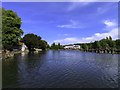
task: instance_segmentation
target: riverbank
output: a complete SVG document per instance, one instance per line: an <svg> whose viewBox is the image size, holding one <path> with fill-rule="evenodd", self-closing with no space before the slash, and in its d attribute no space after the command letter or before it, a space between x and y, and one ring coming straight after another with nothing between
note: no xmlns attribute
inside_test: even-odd
<svg viewBox="0 0 120 90"><path fill-rule="evenodd" d="M102 53L117 54L120 54L120 50L111 50L113 49L109 50L107 49L101 50L103 49L96 50L98 49L93 49L83 50L83 49L79 51L89 52Z"/></svg>
<svg viewBox="0 0 120 90"><path fill-rule="evenodd" d="M20 51L11 51L5 50L7 51L2 51L2 53L0 53L0 57L1 59L5 59L9 58L14 57L15 54L24 53L22 52L26 53L31 52L37 53L43 50L41 49L35 49L35 51L31 51L27 50L23 51L19 50Z"/></svg>
<svg viewBox="0 0 120 90"><path fill-rule="evenodd" d="M1 55L2 57L0 58L5 59L10 58L14 56L16 54L22 53L24 51L11 51L5 50L7 51L2 51ZM24 52L26 53L30 51L26 50Z"/></svg>
<svg viewBox="0 0 120 90"><path fill-rule="evenodd" d="M2 51L2 53L0 53L0 58L3 59L11 58L12 57L16 54L22 53L25 52L23 53L28 53L29 51L30 50L20 51L11 51L5 50L7 51ZM79 50L85 52L89 52L102 53L116 54L120 54L120 50L99 50L91 49L87 50L79 49L71 49L74 50ZM37 49L33 52L36 53L37 53L43 50L41 49ZM65 49L57 49L60 50L67 50ZM50 48L50 50L51 50L51 49Z"/></svg>
<svg viewBox="0 0 120 90"><path fill-rule="evenodd" d="M59 49L62 50L79 50L85 52L89 52L102 53L115 54L120 54L120 50L116 50L118 49L114 50L110 49L111 50L105 49L86 49L88 50L84 49Z"/></svg>

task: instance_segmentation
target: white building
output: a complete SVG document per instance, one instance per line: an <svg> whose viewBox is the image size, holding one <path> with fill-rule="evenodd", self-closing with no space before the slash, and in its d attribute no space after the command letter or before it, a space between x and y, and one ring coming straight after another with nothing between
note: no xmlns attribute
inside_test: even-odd
<svg viewBox="0 0 120 90"><path fill-rule="evenodd" d="M74 49L80 49L80 45L74 45Z"/></svg>
<svg viewBox="0 0 120 90"><path fill-rule="evenodd" d="M67 45L63 48L66 49L80 49L80 45Z"/></svg>
<svg viewBox="0 0 120 90"><path fill-rule="evenodd" d="M27 48L27 47L23 42L21 49L21 51L25 51Z"/></svg>

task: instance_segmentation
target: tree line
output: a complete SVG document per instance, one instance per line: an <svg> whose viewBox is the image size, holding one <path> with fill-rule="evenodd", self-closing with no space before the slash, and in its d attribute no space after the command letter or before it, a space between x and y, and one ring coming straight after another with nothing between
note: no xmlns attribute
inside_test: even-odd
<svg viewBox="0 0 120 90"><path fill-rule="evenodd" d="M64 49L64 47L59 43L57 44L53 43L50 48L51 49L55 50Z"/></svg>
<svg viewBox="0 0 120 90"><path fill-rule="evenodd" d="M21 38L21 36L22 36L24 32L21 28L21 23L22 25L21 19L14 11L10 10L5 10L4 8L0 8L2 9L2 28L0 28L2 32L2 48L3 50L7 50L12 51L15 46L19 46L19 42L21 41L21 42L25 43L25 44L28 48L29 50L33 50L35 48L39 48L43 50L47 50L46 49L48 46L47 42L44 40L43 41L41 37L36 35L32 33L30 33L23 36L25 37Z"/></svg>
<svg viewBox="0 0 120 90"><path fill-rule="evenodd" d="M118 52L120 52L120 39L114 40L113 41L111 36L110 36L108 37L107 37L101 40L89 43L78 44L81 46L81 50L86 51L93 51L106 50L106 52L110 52L108 51L115 52L113 51Z"/></svg>

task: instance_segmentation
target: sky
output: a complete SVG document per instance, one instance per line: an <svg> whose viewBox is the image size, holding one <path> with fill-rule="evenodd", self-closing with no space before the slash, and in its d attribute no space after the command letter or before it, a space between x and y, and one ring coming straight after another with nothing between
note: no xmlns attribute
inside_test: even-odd
<svg viewBox="0 0 120 90"><path fill-rule="evenodd" d="M3 2L1 6L8 10L12 10L17 13L17 15L21 18L22 22L21 28L24 32L24 33L23 37L25 34L32 33L37 34L37 35L42 37L42 39L47 41L50 44L54 43L52 42L58 43L65 44L84 43L93 42L96 40L100 40L108 36L113 36L111 37L115 40L118 39L118 3L116 2Z"/></svg>

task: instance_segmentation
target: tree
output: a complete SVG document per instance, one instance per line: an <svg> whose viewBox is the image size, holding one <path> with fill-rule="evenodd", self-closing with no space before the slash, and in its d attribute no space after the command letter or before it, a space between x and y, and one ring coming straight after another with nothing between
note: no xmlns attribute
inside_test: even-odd
<svg viewBox="0 0 120 90"><path fill-rule="evenodd" d="M88 48L87 44L82 44L81 46L83 50L88 50Z"/></svg>
<svg viewBox="0 0 120 90"><path fill-rule="evenodd" d="M48 44L47 43L45 40L40 40L39 43L39 48L43 50L45 50L46 49Z"/></svg>
<svg viewBox="0 0 120 90"><path fill-rule="evenodd" d="M108 44L111 49L114 49L116 46L114 41L110 40L109 39Z"/></svg>
<svg viewBox="0 0 120 90"><path fill-rule="evenodd" d="M107 44L108 39L103 39L99 41L100 43L101 48L104 49L108 49L109 47L108 42Z"/></svg>
<svg viewBox="0 0 120 90"><path fill-rule="evenodd" d="M23 40L26 45L30 51L33 50L35 49L33 48L38 48L43 50L47 50L46 49L48 45L46 41L45 40L41 40L41 37L34 34L26 34L23 38Z"/></svg>
<svg viewBox="0 0 120 90"><path fill-rule="evenodd" d="M51 46L51 49L55 49L55 45L56 46L54 42Z"/></svg>
<svg viewBox="0 0 120 90"><path fill-rule="evenodd" d="M100 43L98 42L100 41L95 41L93 45L94 45L94 49L100 49L101 47Z"/></svg>
<svg viewBox="0 0 120 90"><path fill-rule="evenodd" d="M55 43L53 43L52 45L54 48L55 44Z"/></svg>
<svg viewBox="0 0 120 90"><path fill-rule="evenodd" d="M55 49L56 50L60 49L64 49L64 48L60 43L56 44L54 42L51 46L51 49Z"/></svg>
<svg viewBox="0 0 120 90"><path fill-rule="evenodd" d="M109 40L113 41L112 40L112 37L110 36L109 35Z"/></svg>
<svg viewBox="0 0 120 90"><path fill-rule="evenodd" d="M58 43L58 49L62 48L61 47L60 43Z"/></svg>
<svg viewBox="0 0 120 90"><path fill-rule="evenodd" d="M33 50L34 48L38 48L40 43L39 43L41 39L41 37L34 34L26 34L23 38L24 42L28 48L29 50Z"/></svg>
<svg viewBox="0 0 120 90"><path fill-rule="evenodd" d="M119 51L120 49L120 39L119 39L115 41L116 45L116 47Z"/></svg>
<svg viewBox="0 0 120 90"><path fill-rule="evenodd" d="M110 38L106 37L107 40Z"/></svg>
<svg viewBox="0 0 120 90"><path fill-rule="evenodd" d="M10 10L5 10L3 7L2 9L2 41L3 49L12 50L12 47L17 44L18 44L18 38L20 38L23 33L23 32L20 27L21 27L22 21L21 23L21 18L18 17L18 16L14 11Z"/></svg>
<svg viewBox="0 0 120 90"><path fill-rule="evenodd" d="M93 48L92 44L94 44L92 42L87 44L88 48L88 49L92 49Z"/></svg>
<svg viewBox="0 0 120 90"><path fill-rule="evenodd" d="M50 49L50 47L48 43L47 45L47 49Z"/></svg>

